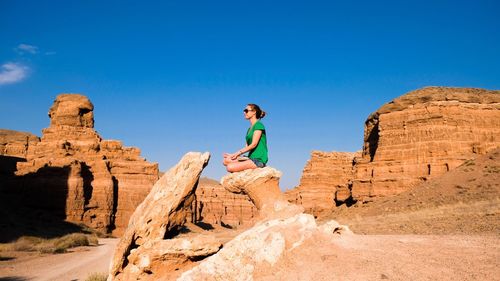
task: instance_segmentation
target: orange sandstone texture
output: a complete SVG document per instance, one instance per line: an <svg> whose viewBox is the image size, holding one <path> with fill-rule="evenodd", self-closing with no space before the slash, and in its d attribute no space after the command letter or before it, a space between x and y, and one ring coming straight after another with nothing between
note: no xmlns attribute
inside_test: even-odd
<svg viewBox="0 0 500 281"><path fill-rule="evenodd" d="M434 177L439 176L458 166L466 160L478 154L484 154L500 146L500 91L466 88L428 87L408 93L384 105L369 116L365 123L364 143L361 155L355 155L351 158L351 154L314 152L304 170L300 185L287 193L288 199L303 205L311 212L316 213L347 200L351 202L357 201L366 202L378 197L398 194ZM351 169L347 163L352 160Z"/></svg>
<svg viewBox="0 0 500 281"><path fill-rule="evenodd" d="M337 204L342 203L350 198L350 181L353 177L354 173L353 164L354 158L361 156L360 152L355 153L343 152L329 152L313 151L310 159L307 163L304 169L300 184L296 189L289 190L285 193L289 201L303 206L307 211L316 215L323 210L327 210L332 208Z"/></svg>
<svg viewBox="0 0 500 281"><path fill-rule="evenodd" d="M225 226L238 227L238 226L255 222L258 214L257 209L248 196L244 194L235 194L228 191L218 182L214 180L202 177L196 190L196 199L193 205L193 222L202 221L205 223Z"/></svg>

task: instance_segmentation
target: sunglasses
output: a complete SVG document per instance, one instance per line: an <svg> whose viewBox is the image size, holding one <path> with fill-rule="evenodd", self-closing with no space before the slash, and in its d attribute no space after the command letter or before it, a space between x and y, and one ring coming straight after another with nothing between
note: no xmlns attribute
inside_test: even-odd
<svg viewBox="0 0 500 281"><path fill-rule="evenodd" d="M245 113L249 113L247 112L252 111L254 110L244 109L243 112Z"/></svg>

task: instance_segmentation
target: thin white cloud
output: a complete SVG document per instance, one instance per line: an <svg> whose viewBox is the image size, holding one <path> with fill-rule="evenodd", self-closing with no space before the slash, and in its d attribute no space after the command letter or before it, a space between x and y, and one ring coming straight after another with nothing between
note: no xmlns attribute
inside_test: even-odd
<svg viewBox="0 0 500 281"><path fill-rule="evenodd" d="M6 63L1 66L0 75L0 85L16 83L26 78L29 69L28 67L18 63L7 62L9 63Z"/></svg>
<svg viewBox="0 0 500 281"><path fill-rule="evenodd" d="M49 51L44 53L46 54L44 55L54 55L57 53L54 51Z"/></svg>
<svg viewBox="0 0 500 281"><path fill-rule="evenodd" d="M18 53L22 54L24 53L37 54L38 52L38 47L36 46L31 45L27 44L19 44L15 49Z"/></svg>

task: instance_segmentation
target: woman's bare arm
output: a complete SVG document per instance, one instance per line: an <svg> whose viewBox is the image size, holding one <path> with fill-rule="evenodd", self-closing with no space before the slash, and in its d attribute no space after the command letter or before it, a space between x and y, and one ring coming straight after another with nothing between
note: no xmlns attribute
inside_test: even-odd
<svg viewBox="0 0 500 281"><path fill-rule="evenodd" d="M255 130L252 136L252 141L250 145L246 145L245 148L242 149L235 153L231 155L231 159L235 159L242 154L246 153L246 152L250 151L255 148L258 144L262 135L262 131L260 130Z"/></svg>

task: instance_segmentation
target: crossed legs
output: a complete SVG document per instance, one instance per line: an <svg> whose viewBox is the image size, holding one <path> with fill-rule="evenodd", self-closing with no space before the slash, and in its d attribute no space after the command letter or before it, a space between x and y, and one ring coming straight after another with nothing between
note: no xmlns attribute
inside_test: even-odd
<svg viewBox="0 0 500 281"><path fill-rule="evenodd" d="M224 157L223 163L226 168L228 172L237 172L249 169L254 169L258 167L255 164L252 160L241 161L235 160L230 159L230 157Z"/></svg>

